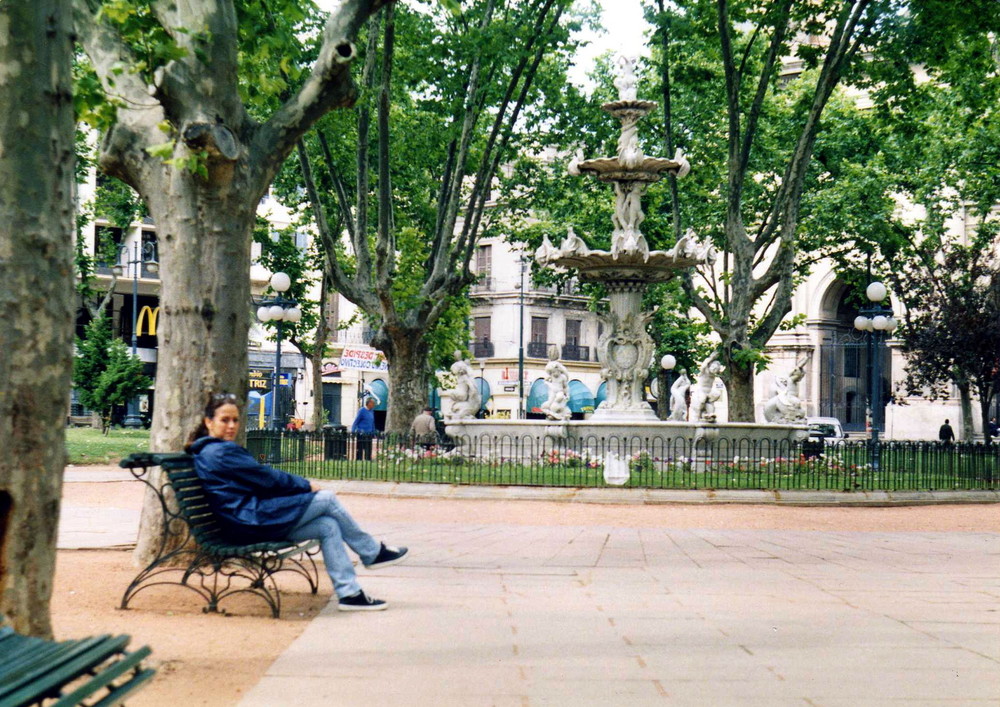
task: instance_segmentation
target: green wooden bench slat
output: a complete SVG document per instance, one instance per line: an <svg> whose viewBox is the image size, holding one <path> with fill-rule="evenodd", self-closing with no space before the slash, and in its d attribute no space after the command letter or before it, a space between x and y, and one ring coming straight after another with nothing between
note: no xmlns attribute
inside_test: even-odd
<svg viewBox="0 0 1000 707"><path fill-rule="evenodd" d="M140 669L140 662L151 654L149 647L143 647L128 654L125 649L131 637L125 635L115 637L105 635L56 643L35 637L19 636L9 626L0 631L0 645L4 649L0 656L0 707L20 707L47 699L55 699L51 707L69 707L81 704L86 698L99 697L101 701L93 704L120 705L125 696L148 681L155 673L154 669ZM60 689L88 675L92 676L77 685L71 693L60 695ZM115 686L114 682L130 671L135 673L127 680ZM97 693L106 689L108 694L101 696ZM7 651L18 651L15 655Z"/></svg>
<svg viewBox="0 0 1000 707"><path fill-rule="evenodd" d="M47 671L53 666L59 665L78 651L81 641L68 641L60 643L50 642L39 638L19 636L13 647L18 653L5 662L0 689L0 698L5 698Z"/></svg>
<svg viewBox="0 0 1000 707"><path fill-rule="evenodd" d="M69 650L61 653L55 658L42 663L16 681L17 690L9 693L9 698L15 704L38 695L44 695L76 678L103 662L116 653L122 652L130 639L126 636L111 637L106 635L70 642Z"/></svg>
<svg viewBox="0 0 1000 707"><path fill-rule="evenodd" d="M142 660L150 655L151 649L147 646L136 651L126 654L119 660L103 669L99 673L72 692L65 695L56 702L52 707L70 707L77 704L84 698L92 695L101 689L111 684L118 678L135 669Z"/></svg>
<svg viewBox="0 0 1000 707"><path fill-rule="evenodd" d="M26 671L33 669L38 663L47 661L61 651L68 651L70 647L21 636L17 636L15 640L5 642L5 651L8 655L0 666L0 697L14 689L14 680L18 678Z"/></svg>
<svg viewBox="0 0 1000 707"><path fill-rule="evenodd" d="M117 687L104 698L92 704L90 707L116 707L123 704L124 699L130 693L143 685L156 674L154 669L146 669L136 674L129 682Z"/></svg>

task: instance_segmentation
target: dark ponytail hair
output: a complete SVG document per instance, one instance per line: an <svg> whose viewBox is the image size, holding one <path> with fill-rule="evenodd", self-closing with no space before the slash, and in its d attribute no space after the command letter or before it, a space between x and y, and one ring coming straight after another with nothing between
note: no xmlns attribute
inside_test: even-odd
<svg viewBox="0 0 1000 707"><path fill-rule="evenodd" d="M197 427L189 436L187 444L184 451L191 454L191 447L196 440L209 435L209 432L204 420L214 418L217 409L226 404L231 404L239 406L239 399L235 394L229 393L216 393L209 396L208 401L204 409L202 417Z"/></svg>

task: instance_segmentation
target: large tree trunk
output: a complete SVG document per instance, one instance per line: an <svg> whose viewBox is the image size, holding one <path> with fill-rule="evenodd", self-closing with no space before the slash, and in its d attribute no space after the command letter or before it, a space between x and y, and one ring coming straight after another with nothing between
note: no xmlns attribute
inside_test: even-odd
<svg viewBox="0 0 1000 707"><path fill-rule="evenodd" d="M393 434L407 434L412 421L427 404L428 387L426 365L429 353L429 346L420 332L401 330L393 332L394 336L386 341L372 342L385 353L388 360L390 387L393 402L389 406L386 427L387 432Z"/></svg>
<svg viewBox="0 0 1000 707"><path fill-rule="evenodd" d="M974 437L974 417L971 393L971 385L966 381L957 385L959 393L960 404L962 420L961 423L961 433L960 440L965 441L972 441Z"/></svg>
<svg viewBox="0 0 1000 707"><path fill-rule="evenodd" d="M161 324L158 333L157 405L154 413L151 449L158 451L177 451L183 448L189 435L200 422L209 393L232 392L242 397L247 388L247 336L250 312L250 245L255 206L260 197L260 187L245 183L231 183L220 186L180 173L164 178L145 195L158 230L162 278L161 297ZM150 490L145 499L135 561L146 565L158 551L162 513L156 495Z"/></svg>
<svg viewBox="0 0 1000 707"><path fill-rule="evenodd" d="M727 385L728 407L728 421L733 422L755 422L754 383L755 378L753 366L740 365L729 359L724 358L725 372L724 379Z"/></svg>
<svg viewBox="0 0 1000 707"><path fill-rule="evenodd" d="M312 354L309 358L312 371L313 406L310 412L312 428L319 431L327 422L329 418L324 406L322 372L324 355L327 350L327 340L329 336L330 306L331 301L336 302L337 292L330 293L325 276L321 284L319 319L316 330Z"/></svg>
<svg viewBox="0 0 1000 707"><path fill-rule="evenodd" d="M19 632L51 638L50 607L62 478L65 461L65 422L71 373L73 324L74 136L72 101L70 12L64 0L4 3L0 8L0 141L0 350L0 503L0 614Z"/></svg>
<svg viewBox="0 0 1000 707"><path fill-rule="evenodd" d="M983 433L983 439L986 444L990 444L992 439L990 432L990 406L991 400L986 396L981 395L979 398L980 416Z"/></svg>

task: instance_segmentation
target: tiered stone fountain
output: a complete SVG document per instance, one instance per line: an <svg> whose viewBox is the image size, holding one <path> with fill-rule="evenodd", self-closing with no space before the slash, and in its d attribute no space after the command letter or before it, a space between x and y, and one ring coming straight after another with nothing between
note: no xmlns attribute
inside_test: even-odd
<svg viewBox="0 0 1000 707"><path fill-rule="evenodd" d="M648 185L671 173L683 178L691 167L680 151L671 159L646 156L638 142L637 123L657 106L654 102L637 100L632 62L626 60L617 82L620 98L601 107L622 122L616 157L572 161L568 167L571 174L589 174L613 186L616 200L610 251L592 250L572 230L557 248L546 237L534 256L541 266L575 271L582 282L600 282L608 289L609 312L603 316L605 332L596 346L608 395L588 421L540 420L499 420L449 419L446 431L455 438L504 435L536 439L594 440L598 438L654 438L667 442L678 439L779 440L792 440L805 434L803 425L731 423L717 424L692 412L692 421L660 421L644 397L644 387L655 345L645 328L653 313L642 311L642 297L647 285L668 281L683 270L715 259L712 245L701 244L690 231L669 250L650 250L640 227L644 217L640 201Z"/></svg>
<svg viewBox="0 0 1000 707"><path fill-rule="evenodd" d="M644 399L644 384L655 345L645 328L653 312L642 312L642 295L649 284L668 281L683 269L714 259L715 255L710 245L701 245L691 236L685 236L669 251L650 251L640 226L644 218L640 200L647 187L671 172L682 178L689 170L689 165L680 152L672 159L645 156L638 140L637 123L657 106L654 102L637 100L630 64L625 62L626 70L618 82L620 100L604 104L602 108L622 122L617 156L570 162L570 174L589 174L613 185L616 200L610 251L590 250L572 231L557 249L546 239L536 253L538 264L576 271L581 282L602 282L608 291L610 310L604 317L605 331L597 346L599 360L605 364L602 372L607 384L607 397L595 412L591 420L657 420L656 414Z"/></svg>

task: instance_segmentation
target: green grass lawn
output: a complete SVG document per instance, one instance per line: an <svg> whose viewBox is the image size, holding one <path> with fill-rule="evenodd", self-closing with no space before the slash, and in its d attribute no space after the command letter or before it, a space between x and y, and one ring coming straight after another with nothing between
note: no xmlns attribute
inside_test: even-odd
<svg viewBox="0 0 1000 707"><path fill-rule="evenodd" d="M66 428L67 463L77 465L100 464L116 464L123 458L133 453L148 451L150 434L148 430L112 429L106 437L99 429L86 428Z"/></svg>
<svg viewBox="0 0 1000 707"><path fill-rule="evenodd" d="M828 450L822 459L718 459L702 464L654 459L646 455L632 460L629 487L700 489L916 490L967 488L995 488L1000 471L1000 461L993 455L967 455L932 449L922 453L901 449L883 452L881 469L876 473L871 467L865 445L846 445ZM587 465L571 458L559 464L543 458L492 460L456 457L425 457L387 444L380 447L373 461L353 460L353 447L338 449L340 458L327 459L322 438L283 439L278 466L290 472L320 479L358 479L442 483L571 487L605 487L602 464ZM67 445L70 464L114 464L131 453L148 451L149 431L116 429L106 437L94 429L68 428ZM278 450L260 441L250 444L251 452L266 462Z"/></svg>

